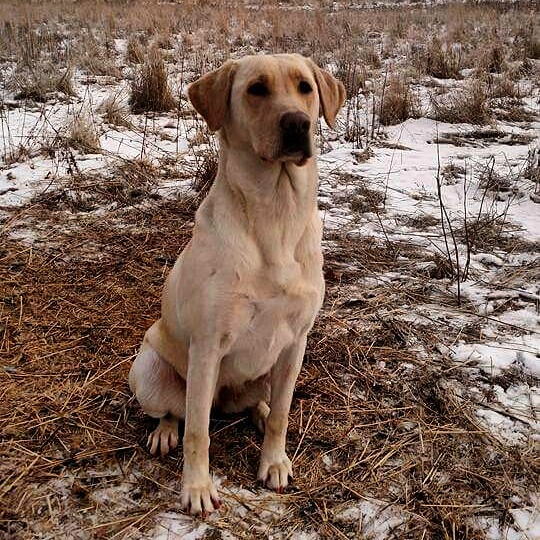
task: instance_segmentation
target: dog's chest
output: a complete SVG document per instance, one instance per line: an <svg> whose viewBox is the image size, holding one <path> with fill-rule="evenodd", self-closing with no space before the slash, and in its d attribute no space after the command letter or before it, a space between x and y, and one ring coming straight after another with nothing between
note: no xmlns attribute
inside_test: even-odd
<svg viewBox="0 0 540 540"><path fill-rule="evenodd" d="M311 327L322 302L323 284L321 275L321 279L309 280L302 277L286 280L266 280L265 284L258 287L257 294L248 294L250 314L247 323L238 336L225 360L232 374L241 379L247 380L254 379L268 372L277 360L280 353L287 347L291 345L303 334L307 333Z"/></svg>

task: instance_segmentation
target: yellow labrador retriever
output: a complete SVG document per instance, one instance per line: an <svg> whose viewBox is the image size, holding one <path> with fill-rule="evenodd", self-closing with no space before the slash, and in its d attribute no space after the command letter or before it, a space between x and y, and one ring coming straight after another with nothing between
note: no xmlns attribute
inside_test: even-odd
<svg viewBox="0 0 540 540"><path fill-rule="evenodd" d="M342 84L307 58L294 54L251 56L229 62L191 84L188 91L191 102L213 131L218 131L220 144L219 167L214 184L197 213L192 237L168 276L163 293L161 318L149 328L129 376L130 385L145 413L161 421L148 440L151 453L164 455L178 444L178 419L185 419L182 506L193 514L211 512L221 501L209 475L209 418L212 405L227 413L251 409L264 434L258 477L269 487L279 491L286 486L293 470L285 448L289 412L295 384L302 363L307 335L322 304L324 292L321 245L321 224L317 207L317 173L314 144L314 135L319 111L331 127L346 95Z"/></svg>

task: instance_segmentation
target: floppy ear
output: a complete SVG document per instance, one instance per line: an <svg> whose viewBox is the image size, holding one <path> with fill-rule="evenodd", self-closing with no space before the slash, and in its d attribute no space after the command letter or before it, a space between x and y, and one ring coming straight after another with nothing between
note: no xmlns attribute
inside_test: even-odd
<svg viewBox="0 0 540 540"><path fill-rule="evenodd" d="M332 128L334 127L335 119L339 110L344 103L346 96L344 85L329 72L320 68L310 59L309 62L315 77L319 93L321 110L327 124Z"/></svg>
<svg viewBox="0 0 540 540"><path fill-rule="evenodd" d="M190 100L197 112L201 114L207 123L210 130L214 132L220 129L225 122L228 110L233 77L236 70L236 63L232 60L228 60L218 69L206 74L188 86L188 95Z"/></svg>

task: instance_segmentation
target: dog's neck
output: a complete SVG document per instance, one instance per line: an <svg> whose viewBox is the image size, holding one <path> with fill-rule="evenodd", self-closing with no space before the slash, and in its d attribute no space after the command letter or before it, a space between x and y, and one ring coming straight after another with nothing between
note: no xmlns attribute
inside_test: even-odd
<svg viewBox="0 0 540 540"><path fill-rule="evenodd" d="M287 251L292 257L305 236L307 230L312 230L314 221L318 220L317 199L317 174L315 157L310 158L302 167L289 162L266 162L251 151L230 149L222 136L221 140L218 172L212 188L208 196L204 212L213 213L218 206L211 203L215 197L221 198L219 208L223 209L220 216L213 214L211 219L217 227L227 227L227 221L235 221L237 226L258 243L258 249L266 260L273 261L278 253L280 258Z"/></svg>
<svg viewBox="0 0 540 540"><path fill-rule="evenodd" d="M216 184L226 184L229 189L240 192L248 204L256 205L258 209L267 209L271 211L277 208L283 210L284 203L293 205L295 213L304 208L311 209L316 206L316 165L315 158L310 158L304 166L297 166L292 162L266 161L262 159L251 150L234 148L232 152L223 136L220 147L219 166L216 180Z"/></svg>

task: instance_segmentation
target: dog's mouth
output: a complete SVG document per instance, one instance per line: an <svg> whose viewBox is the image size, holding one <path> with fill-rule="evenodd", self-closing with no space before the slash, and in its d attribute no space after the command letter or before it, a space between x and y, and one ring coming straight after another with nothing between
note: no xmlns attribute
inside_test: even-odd
<svg viewBox="0 0 540 540"><path fill-rule="evenodd" d="M307 161L313 154L312 149L311 138L308 133L302 135L289 133L284 133L282 137L280 156L280 160L285 161L297 161L302 160Z"/></svg>
<svg viewBox="0 0 540 540"><path fill-rule="evenodd" d="M298 166L304 165L312 155L311 151L306 152L304 151L291 151L284 153L279 157L278 161L283 162L292 162Z"/></svg>
<svg viewBox="0 0 540 540"><path fill-rule="evenodd" d="M259 154L262 161L267 162L293 163L298 166L303 166L313 155L312 143L310 137L291 137L283 136L278 147L271 153L263 153Z"/></svg>
<svg viewBox="0 0 540 540"><path fill-rule="evenodd" d="M310 140L289 142L284 140L280 148L273 157L269 159L261 156L263 161L291 162L299 166L303 165L313 156L313 152Z"/></svg>

